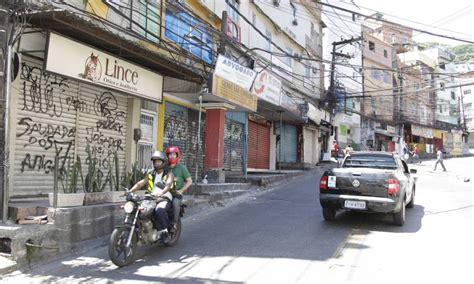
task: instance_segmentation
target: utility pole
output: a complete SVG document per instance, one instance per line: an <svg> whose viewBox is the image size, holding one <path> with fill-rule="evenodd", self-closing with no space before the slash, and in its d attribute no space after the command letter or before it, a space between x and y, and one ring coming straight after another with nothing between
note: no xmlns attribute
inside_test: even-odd
<svg viewBox="0 0 474 284"><path fill-rule="evenodd" d="M462 114L461 119L462 117L463 130L466 131L467 131L467 127L465 114L465 110L463 102L463 93L462 86L460 86L460 93L459 97L460 99L460 103Z"/></svg>
<svg viewBox="0 0 474 284"><path fill-rule="evenodd" d="M9 12L9 6L6 1L0 1L0 115L2 119L0 123L0 194L2 205L2 209L0 213L1 214L3 223L6 223L8 212L8 202L5 209L5 200L8 200L7 190L4 185L5 183L5 174L6 170L5 168L7 155L5 155L7 150L5 147L5 109L7 85L7 81L11 79L7 71L8 57L9 59L8 50L10 30L9 19L10 21Z"/></svg>
<svg viewBox="0 0 474 284"><path fill-rule="evenodd" d="M350 59L353 57L350 55L345 54L337 52L336 51L337 47L341 45L350 44L354 42L362 40L362 37L356 37L358 38L353 38L332 43L333 48L332 55L331 65L330 82L329 90L328 94L328 98L325 98L329 101L331 110L332 109L334 109L337 102L337 98L335 96L335 69L336 61L337 57L342 57Z"/></svg>

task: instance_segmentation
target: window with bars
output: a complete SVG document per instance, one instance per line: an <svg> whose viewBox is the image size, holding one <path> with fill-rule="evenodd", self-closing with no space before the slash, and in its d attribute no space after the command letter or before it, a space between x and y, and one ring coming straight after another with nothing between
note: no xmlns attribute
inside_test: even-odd
<svg viewBox="0 0 474 284"><path fill-rule="evenodd" d="M150 162L151 156L156 147L155 148L156 142L156 114L152 114L147 112L142 112L140 116L140 129L142 133L141 139L139 141L137 145L137 160L138 164L142 169L150 167Z"/></svg>

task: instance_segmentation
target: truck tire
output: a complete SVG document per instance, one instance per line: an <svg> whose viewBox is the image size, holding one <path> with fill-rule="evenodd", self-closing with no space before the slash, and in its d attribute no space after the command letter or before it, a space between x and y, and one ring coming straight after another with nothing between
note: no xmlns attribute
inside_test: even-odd
<svg viewBox="0 0 474 284"><path fill-rule="evenodd" d="M336 214L336 210L334 208L328 207L323 207L323 216L326 221L334 221L335 219Z"/></svg>
<svg viewBox="0 0 474 284"><path fill-rule="evenodd" d="M403 200L401 208L398 212L393 213L393 221L396 226L403 226L405 222L405 204Z"/></svg>

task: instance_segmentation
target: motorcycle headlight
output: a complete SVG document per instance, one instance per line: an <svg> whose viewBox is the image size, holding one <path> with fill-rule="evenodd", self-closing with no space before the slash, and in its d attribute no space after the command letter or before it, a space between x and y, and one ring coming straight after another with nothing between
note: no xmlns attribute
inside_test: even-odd
<svg viewBox="0 0 474 284"><path fill-rule="evenodd" d="M127 213L132 213L134 209L134 203L132 202L126 202L124 206L124 211Z"/></svg>

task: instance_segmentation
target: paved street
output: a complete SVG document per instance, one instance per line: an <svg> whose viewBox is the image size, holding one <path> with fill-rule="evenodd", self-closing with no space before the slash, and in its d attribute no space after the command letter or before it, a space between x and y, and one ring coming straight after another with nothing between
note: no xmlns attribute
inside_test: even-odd
<svg viewBox="0 0 474 284"><path fill-rule="evenodd" d="M394 282L404 279L410 283L416 280L430 280L466 283L473 277L473 193L472 172L474 157L445 160L448 172L432 172L434 161L425 161L420 165L414 165L419 171L415 209L407 209L407 221L404 227L395 227L388 216L339 213L334 224L323 221L317 193L319 176L305 178L286 186L248 196L225 207L212 209L187 218L184 223L184 230L180 243L174 248L155 247L143 249L139 260L127 267L118 269L109 260L104 246L83 255L56 262L22 273L16 272L2 280L7 282L14 281L18 283L52 281L66 283L85 281L108 283L112 281L162 282L171 283L247 282L254 283L313 283L323 280L373 282L377 281ZM469 177L471 182L464 182L464 177Z"/></svg>

